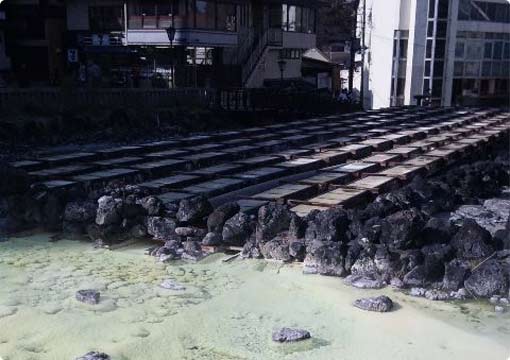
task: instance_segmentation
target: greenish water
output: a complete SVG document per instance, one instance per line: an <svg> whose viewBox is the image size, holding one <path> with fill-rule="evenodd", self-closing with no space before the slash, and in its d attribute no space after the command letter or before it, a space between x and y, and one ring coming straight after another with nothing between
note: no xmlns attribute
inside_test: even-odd
<svg viewBox="0 0 510 360"><path fill-rule="evenodd" d="M358 290L344 286L339 278L302 275L298 265L235 260L229 263L220 262L224 255L214 255L197 264L157 264L152 257L143 256L143 245L115 251L92 249L90 244L71 241L48 242L47 234L12 239L0 245L0 357L4 360L59 360L72 359L91 350L101 350L111 355L114 360L232 359L317 359L367 360L432 359L507 359L510 355L510 315L496 316L487 305L435 303L408 297L388 289L381 291ZM396 311L385 314L363 312L353 307L352 303L357 297L388 293L398 304ZM271 331L280 326L294 326L307 329L312 333L313 340L295 344L276 344L271 341ZM75 291L85 288L99 289L102 294L101 303L94 306L78 303L74 298ZM185 285L187 290L179 292L158 288L159 283L169 277Z"/></svg>

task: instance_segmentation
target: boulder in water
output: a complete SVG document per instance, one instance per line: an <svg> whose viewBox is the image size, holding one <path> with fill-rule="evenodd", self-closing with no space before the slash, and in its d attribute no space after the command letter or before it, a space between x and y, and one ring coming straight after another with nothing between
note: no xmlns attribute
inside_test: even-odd
<svg viewBox="0 0 510 360"><path fill-rule="evenodd" d="M363 310L369 311L380 312L387 312L392 310L393 306L393 301L389 297L382 295L383 296L364 298L359 299L354 302L354 306Z"/></svg>
<svg viewBox="0 0 510 360"><path fill-rule="evenodd" d="M77 291L75 296L78 301L91 305L95 305L99 303L100 299L100 292L96 290L91 289L87 289L85 290L81 290Z"/></svg>
<svg viewBox="0 0 510 360"><path fill-rule="evenodd" d="M311 335L309 331L301 329L290 328L284 327L272 333L272 340L276 342L293 342L305 340L311 338Z"/></svg>

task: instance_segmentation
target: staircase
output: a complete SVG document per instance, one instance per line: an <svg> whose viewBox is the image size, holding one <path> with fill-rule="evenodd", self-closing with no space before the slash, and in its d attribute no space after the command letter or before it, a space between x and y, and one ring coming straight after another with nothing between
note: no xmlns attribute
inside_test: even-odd
<svg viewBox="0 0 510 360"><path fill-rule="evenodd" d="M247 39L247 41L243 41L239 53L241 56L238 63L242 65L242 82L243 88L247 86L256 71L258 65L261 63L268 48L273 47L282 47L283 43L283 31L278 28L268 28L261 36L257 37L252 34L250 38Z"/></svg>

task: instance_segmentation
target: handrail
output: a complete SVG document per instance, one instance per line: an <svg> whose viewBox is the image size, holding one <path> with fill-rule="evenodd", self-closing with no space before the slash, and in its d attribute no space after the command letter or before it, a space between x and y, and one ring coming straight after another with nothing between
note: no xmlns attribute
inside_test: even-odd
<svg viewBox="0 0 510 360"><path fill-rule="evenodd" d="M282 46L283 38L283 34L281 29L277 28L268 28L264 33L259 39L256 45L253 49L248 58L244 64L242 70L242 81L243 85L245 85L254 71L259 61L265 52L266 48L269 46Z"/></svg>

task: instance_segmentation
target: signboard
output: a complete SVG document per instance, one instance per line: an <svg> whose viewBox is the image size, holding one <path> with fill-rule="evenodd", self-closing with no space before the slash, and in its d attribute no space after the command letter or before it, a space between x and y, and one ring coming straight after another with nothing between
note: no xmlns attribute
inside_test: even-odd
<svg viewBox="0 0 510 360"><path fill-rule="evenodd" d="M77 63L78 61L78 50L76 49L68 49L67 52L67 58L69 63Z"/></svg>

